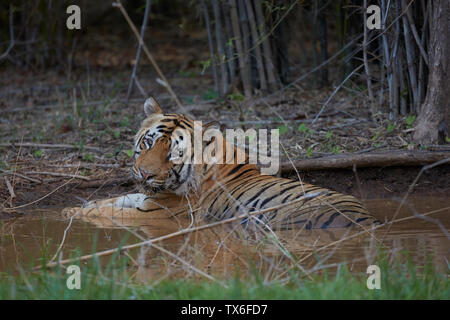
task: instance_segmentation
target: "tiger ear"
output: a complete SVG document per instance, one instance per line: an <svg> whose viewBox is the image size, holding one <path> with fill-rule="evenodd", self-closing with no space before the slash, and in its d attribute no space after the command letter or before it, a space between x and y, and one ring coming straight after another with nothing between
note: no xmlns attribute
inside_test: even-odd
<svg viewBox="0 0 450 320"><path fill-rule="evenodd" d="M152 97L151 97L147 99L146 100L144 104L144 110L145 114L147 117L153 114L161 114L163 113L162 109L157 101Z"/></svg>

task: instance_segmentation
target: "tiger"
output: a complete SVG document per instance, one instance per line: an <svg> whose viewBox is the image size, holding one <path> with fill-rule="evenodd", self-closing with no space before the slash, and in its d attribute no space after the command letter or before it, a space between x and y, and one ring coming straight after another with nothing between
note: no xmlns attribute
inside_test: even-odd
<svg viewBox="0 0 450 320"><path fill-rule="evenodd" d="M238 220L244 228L269 228L273 230L341 228L354 227L367 228L382 223L372 215L356 197L300 181L262 174L258 165L249 162L247 153L222 137L213 137L202 142L204 150L200 156L201 162L192 161L198 154L191 148L194 143L194 119L185 114L165 113L159 103L152 97L146 100L144 104L145 117L134 139L134 162L131 172L140 193L110 199L91 202L85 206L66 211L69 215L75 212L83 216L91 214L113 216L118 215L138 218L154 214L166 214L175 216L194 214L204 219L207 223L221 221L235 217L242 217ZM213 122L201 126L203 132L218 124ZM234 157L232 163L226 157L226 150L232 150ZM216 151L218 139L222 139L223 153ZM211 154L214 161L204 161L207 154ZM245 160L242 164L234 161L243 155Z"/></svg>

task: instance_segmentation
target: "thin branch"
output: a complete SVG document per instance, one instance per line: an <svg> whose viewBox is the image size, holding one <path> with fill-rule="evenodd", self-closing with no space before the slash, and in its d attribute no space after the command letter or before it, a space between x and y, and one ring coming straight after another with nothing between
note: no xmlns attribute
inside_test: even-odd
<svg viewBox="0 0 450 320"><path fill-rule="evenodd" d="M332 93L327 100L323 105L321 109L317 114L314 119L312 123L314 124L320 116L324 111L327 106L331 100L339 90L353 75L356 72L364 66L364 64L362 64L356 68L339 84Z"/></svg>
<svg viewBox="0 0 450 320"><path fill-rule="evenodd" d="M135 62L130 80L127 92L126 99L126 104L128 104L129 98L131 94L132 91L135 78L140 59L142 44L141 46L141 42L139 42L135 60ZM149 13L150 12L151 0L146 0L146 4L145 11L140 33L140 38L144 39L144 36L147 24Z"/></svg>
<svg viewBox="0 0 450 320"><path fill-rule="evenodd" d="M138 40L148 58L152 64L158 74L164 82L165 86L172 97L176 103L180 108L184 110L184 108L180 101L172 89L172 88L164 75L157 64L153 56L149 51L142 38L139 34L134 24L131 20L128 14L122 5L120 0L116 0L113 4L113 6L118 7L122 13Z"/></svg>
<svg viewBox="0 0 450 320"><path fill-rule="evenodd" d="M42 183L42 181L37 179L31 178L22 174L16 172L3 170L4 169L0 169L5 175L14 175L16 176L35 183Z"/></svg>
<svg viewBox="0 0 450 320"><path fill-rule="evenodd" d="M51 148L62 149L60 148L67 149L82 149L99 152L103 152L104 151L96 147L92 147L86 146L82 147L74 145L66 144L50 144L30 143L24 142L22 143L0 143L0 147L28 147L35 148L33 147L40 148Z"/></svg>
<svg viewBox="0 0 450 320"><path fill-rule="evenodd" d="M27 172L27 174L32 175L48 175L62 177L67 177L85 180L86 181L90 181L90 178L87 177L74 174L70 174L54 172L44 172L30 171L32 172Z"/></svg>

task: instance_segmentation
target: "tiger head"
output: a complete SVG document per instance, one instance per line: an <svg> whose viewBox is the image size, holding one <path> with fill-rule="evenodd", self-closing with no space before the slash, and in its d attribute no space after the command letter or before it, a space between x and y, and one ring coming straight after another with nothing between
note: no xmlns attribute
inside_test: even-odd
<svg viewBox="0 0 450 320"><path fill-rule="evenodd" d="M150 195L162 191L170 191L180 195L184 195L191 191L198 190L202 173L202 165L194 163L193 141L194 123L193 119L185 115L179 114L164 114L158 102L154 98L150 98L145 101L144 108L146 118L143 122L135 138L134 147L134 154L135 162L132 169L132 173L138 184L141 193ZM208 123L204 128L209 127Z"/></svg>

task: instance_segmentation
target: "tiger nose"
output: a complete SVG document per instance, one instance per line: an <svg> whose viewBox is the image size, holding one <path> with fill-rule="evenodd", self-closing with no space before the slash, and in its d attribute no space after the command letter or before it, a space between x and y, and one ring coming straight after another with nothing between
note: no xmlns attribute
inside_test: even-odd
<svg viewBox="0 0 450 320"><path fill-rule="evenodd" d="M155 176L156 176L156 175L146 171L143 169L139 169L139 171L144 180L146 180Z"/></svg>

